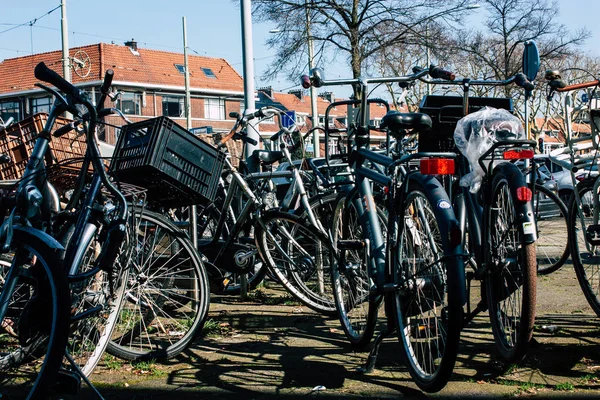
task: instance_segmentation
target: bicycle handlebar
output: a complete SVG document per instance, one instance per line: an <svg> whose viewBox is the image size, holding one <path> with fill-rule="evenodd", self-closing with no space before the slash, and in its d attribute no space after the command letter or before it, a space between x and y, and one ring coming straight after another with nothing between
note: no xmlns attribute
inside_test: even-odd
<svg viewBox="0 0 600 400"><path fill-rule="evenodd" d="M39 80L52 84L68 96L72 98L77 102L85 105L88 101L81 94L80 90L78 89L59 75L59 74L47 67L44 62L40 62L35 68L34 73L35 77Z"/></svg>

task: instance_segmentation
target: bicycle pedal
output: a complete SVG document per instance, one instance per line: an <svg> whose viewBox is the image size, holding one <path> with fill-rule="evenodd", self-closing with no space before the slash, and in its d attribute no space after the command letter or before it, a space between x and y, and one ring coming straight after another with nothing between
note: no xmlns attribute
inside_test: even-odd
<svg viewBox="0 0 600 400"><path fill-rule="evenodd" d="M365 248L365 242L361 240L338 240L337 243L338 249L343 250L360 250L364 248Z"/></svg>
<svg viewBox="0 0 600 400"><path fill-rule="evenodd" d="M591 225L587 227L586 232L586 238L587 242L593 245L600 245L600 225Z"/></svg>
<svg viewBox="0 0 600 400"><path fill-rule="evenodd" d="M56 379L56 383L52 387L52 393L59 394L76 395L80 392L82 380L80 376L77 372L69 371L60 368Z"/></svg>

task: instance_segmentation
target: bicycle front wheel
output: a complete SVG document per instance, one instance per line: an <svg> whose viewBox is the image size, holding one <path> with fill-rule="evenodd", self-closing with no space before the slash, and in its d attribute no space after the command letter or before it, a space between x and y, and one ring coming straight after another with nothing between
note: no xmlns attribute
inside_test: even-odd
<svg viewBox="0 0 600 400"><path fill-rule="evenodd" d="M457 274L460 268L464 268L460 255L450 256L450 248L445 246L441 226L450 226L448 214L441 211L450 209L450 200L442 198L436 199L419 184L411 182L399 215L401 231L393 254L393 278L396 289L394 293L397 327L400 342L403 346L409 372L417 385L426 392L437 392L445 386L452 373L456 358L462 323L462 307L458 288L448 286L448 274Z"/></svg>
<svg viewBox="0 0 600 400"><path fill-rule="evenodd" d="M564 203L554 192L542 185L536 184L533 199L534 216L536 221L537 233L537 248L536 252L537 262L537 275L546 275L556 271L565 263L570 254L568 235L568 226L567 209Z"/></svg>
<svg viewBox="0 0 600 400"><path fill-rule="evenodd" d="M192 339L201 332L208 310L210 298L208 280L200 257L189 240L173 224L160 214L147 211L137 211L135 233L129 240L134 249L128 266L129 272L123 302L107 350L110 354L129 360L164 360L175 356L185 349Z"/></svg>
<svg viewBox="0 0 600 400"><path fill-rule="evenodd" d="M10 251L3 255L0 264L0 305L7 306L5 314L0 316L0 397L9 399L26 398L30 399L45 398L50 386L56 382L56 377L62 362L68 337L70 315L69 290L66 275L63 269L59 252L48 246L39 235L30 233L28 228L23 229L15 225Z"/></svg>
<svg viewBox="0 0 600 400"><path fill-rule="evenodd" d="M366 248L357 243L364 242L363 233L359 213L352 199L343 194L339 196L333 215L332 226L333 243L337 251L337 257L332 260L331 272L334 297L342 327L352 346L359 348L365 347L372 340L377 319L377 314L381 301L381 295L373 299L370 295L370 291L373 284L369 274ZM357 244L352 249L340 249L339 241L353 242ZM386 228L387 221L382 213L379 213L382 229Z"/></svg>
<svg viewBox="0 0 600 400"><path fill-rule="evenodd" d="M517 361L525 355L532 337L535 315L536 293L536 254L535 243L524 244L523 224L518 223L516 204L517 200L510 194L517 191L512 190L510 181L502 170L498 169L494 174L492 182L492 197L487 213L489 250L486 255L489 272L485 280L487 302L495 342L501 356L508 362Z"/></svg>
<svg viewBox="0 0 600 400"><path fill-rule="evenodd" d="M598 206L598 194L593 191L595 180L586 180L577 185L576 189L581 201L581 207L578 207L575 198L570 202L569 221L569 238L572 251L572 257L575 271L581 288L588 302L596 314L600 317L600 246L597 241L593 241L594 235L594 231L598 226L597 220L594 216Z"/></svg>
<svg viewBox="0 0 600 400"><path fill-rule="evenodd" d="M294 296L309 308L326 315L335 316L336 310L332 293L330 277L330 266L331 246L329 242L329 238L305 220L292 214L274 210L265 212L255 231L255 237L258 249L261 257L282 285Z"/></svg>

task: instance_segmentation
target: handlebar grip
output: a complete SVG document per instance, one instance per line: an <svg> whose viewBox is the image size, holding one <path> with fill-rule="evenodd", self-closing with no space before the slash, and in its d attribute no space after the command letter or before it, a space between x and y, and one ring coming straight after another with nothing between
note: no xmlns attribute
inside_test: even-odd
<svg viewBox="0 0 600 400"><path fill-rule="evenodd" d="M521 87L528 91L530 91L534 89L534 87L533 83L529 81L526 75L522 73L519 73L515 75L515 84L516 84Z"/></svg>
<svg viewBox="0 0 600 400"><path fill-rule="evenodd" d="M57 129L53 132L53 136L56 137L60 137L75 129L78 124L79 126L80 121L75 121L67 124Z"/></svg>
<svg viewBox="0 0 600 400"><path fill-rule="evenodd" d="M415 74L423 71L424 69L425 71L425 68L416 66L412 68L413 73Z"/></svg>
<svg viewBox="0 0 600 400"><path fill-rule="evenodd" d="M46 66L44 62L40 62L35 68L34 73L35 77L40 80L51 84L67 95L70 96L80 103L84 103L85 99L82 98L78 89L69 82L67 81L57 73Z"/></svg>
<svg viewBox="0 0 600 400"><path fill-rule="evenodd" d="M549 81L548 84L552 89L561 89L566 87L567 85L567 83L561 79L557 79L555 80Z"/></svg>
<svg viewBox="0 0 600 400"><path fill-rule="evenodd" d="M242 140L247 143L256 146L258 143L258 141L245 135L245 136L242 137Z"/></svg>
<svg viewBox="0 0 600 400"><path fill-rule="evenodd" d="M104 80L100 90L102 94L107 94L110 87L111 86L114 75L114 71L112 69L108 69L105 74Z"/></svg>
<svg viewBox="0 0 600 400"><path fill-rule="evenodd" d="M454 81L455 77L456 77L454 73L448 71L436 66L431 66L429 70L429 74L432 78L437 79L441 79L450 81Z"/></svg>
<svg viewBox="0 0 600 400"><path fill-rule="evenodd" d="M279 130L279 131L270 137L270 141L274 141L278 139L284 132L283 130Z"/></svg>

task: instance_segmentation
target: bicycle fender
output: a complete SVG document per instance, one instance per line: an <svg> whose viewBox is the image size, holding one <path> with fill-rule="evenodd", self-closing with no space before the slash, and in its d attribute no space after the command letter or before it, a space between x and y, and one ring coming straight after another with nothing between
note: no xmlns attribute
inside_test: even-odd
<svg viewBox="0 0 600 400"><path fill-rule="evenodd" d="M61 252L64 251L64 247L54 238L46 233L32 227L20 225L14 225L14 231L21 231L27 234L33 236L37 240L41 242L53 250L57 250Z"/></svg>
<svg viewBox="0 0 600 400"><path fill-rule="evenodd" d="M507 179L517 216L517 222L523 229L523 244L529 244L534 243L537 239L536 221L534 215L532 203L531 201L523 202L517 200L517 190L522 187L529 187L525 177L519 168L514 164L507 162L502 162L495 167L494 172L499 169Z"/></svg>
<svg viewBox="0 0 600 400"><path fill-rule="evenodd" d="M445 253L443 256L448 258L448 266L447 277L449 290L456 291L462 305L466 304L466 281L463 254L462 234L460 230L460 226L453 209L452 204L446 191L438 179L433 176L415 173L409 175L408 181L414 181L422 187L433 209L438 224L440 228L442 242Z"/></svg>

